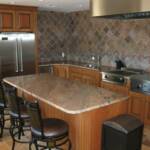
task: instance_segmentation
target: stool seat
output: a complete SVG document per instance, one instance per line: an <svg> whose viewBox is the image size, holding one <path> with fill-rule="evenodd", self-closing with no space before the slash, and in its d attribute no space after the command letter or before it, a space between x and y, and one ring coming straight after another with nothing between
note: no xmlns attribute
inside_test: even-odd
<svg viewBox="0 0 150 150"><path fill-rule="evenodd" d="M68 150L71 150L71 142L69 138L69 126L67 122L61 119L55 118L42 118L40 109L39 104L36 100L35 102L29 102L27 106L30 117L31 125L32 140L29 146L29 149L31 150L31 145L34 143L36 150L38 150L39 147L45 149L50 149L50 150L54 148L56 149L60 149L62 150L61 146L67 143L68 143ZM46 143L46 145L42 145L37 141L40 141Z"/></svg>
<svg viewBox="0 0 150 150"><path fill-rule="evenodd" d="M44 119L42 120L43 124L43 130L44 130L43 132L44 136L48 138L53 137L55 137L66 134L68 131L68 124L64 121L59 119L53 118L47 118L49 119ZM41 136L42 135L41 131L40 131L37 129L31 128L31 130L33 133L34 134L38 136Z"/></svg>

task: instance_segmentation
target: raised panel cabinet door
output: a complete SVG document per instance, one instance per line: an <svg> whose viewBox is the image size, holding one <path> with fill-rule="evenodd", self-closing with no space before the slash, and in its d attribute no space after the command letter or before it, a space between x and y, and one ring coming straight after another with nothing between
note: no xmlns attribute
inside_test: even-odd
<svg viewBox="0 0 150 150"><path fill-rule="evenodd" d="M145 124L150 125L150 96L148 96L146 101L145 110L145 121L144 119Z"/></svg>
<svg viewBox="0 0 150 150"><path fill-rule="evenodd" d="M68 78L68 67L63 65L53 65L53 73L56 77L57 76L64 78Z"/></svg>
<svg viewBox="0 0 150 150"><path fill-rule="evenodd" d="M79 67L71 67L73 66L69 67L69 79L72 80L77 80L83 82L83 80L82 69Z"/></svg>
<svg viewBox="0 0 150 150"><path fill-rule="evenodd" d="M27 31L28 32L33 31L34 25L34 13L31 11L17 11L16 14L16 30L19 31Z"/></svg>
<svg viewBox="0 0 150 150"><path fill-rule="evenodd" d="M126 95L130 94L128 93L129 91L128 87L115 84L102 81L101 84L102 87L111 91L122 94Z"/></svg>
<svg viewBox="0 0 150 150"><path fill-rule="evenodd" d="M7 10L0 10L0 31L4 31L2 32L9 31L14 31L15 29L15 11L11 10L13 11Z"/></svg>
<svg viewBox="0 0 150 150"><path fill-rule="evenodd" d="M69 79L72 80L77 80L83 82L83 79L82 74L74 72L69 72Z"/></svg>
<svg viewBox="0 0 150 150"><path fill-rule="evenodd" d="M142 121L144 121L145 107L146 100L146 96L142 94L134 92L130 92L129 101L129 105L128 110L129 114L130 114L138 118Z"/></svg>

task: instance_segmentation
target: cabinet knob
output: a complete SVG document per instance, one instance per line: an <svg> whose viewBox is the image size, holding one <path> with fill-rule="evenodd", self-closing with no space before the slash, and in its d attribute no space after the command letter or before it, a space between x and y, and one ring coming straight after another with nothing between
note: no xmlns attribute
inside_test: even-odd
<svg viewBox="0 0 150 150"><path fill-rule="evenodd" d="M108 77L108 75L105 75L106 80Z"/></svg>
<svg viewBox="0 0 150 150"><path fill-rule="evenodd" d="M120 77L120 81L123 81L125 79L122 77Z"/></svg>
<svg viewBox="0 0 150 150"><path fill-rule="evenodd" d="M137 87L139 90L142 86L142 84L138 84Z"/></svg>

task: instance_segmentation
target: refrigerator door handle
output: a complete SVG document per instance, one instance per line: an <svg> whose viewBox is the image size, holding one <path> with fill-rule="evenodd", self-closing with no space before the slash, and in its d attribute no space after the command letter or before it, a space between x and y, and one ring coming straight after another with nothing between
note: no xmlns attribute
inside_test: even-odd
<svg viewBox="0 0 150 150"><path fill-rule="evenodd" d="M0 28L2 29L3 28L2 15L0 13Z"/></svg>
<svg viewBox="0 0 150 150"><path fill-rule="evenodd" d="M20 39L20 55L21 59L20 57L21 61L21 72L23 72L24 71L23 66L23 58L22 45L22 39Z"/></svg>
<svg viewBox="0 0 150 150"><path fill-rule="evenodd" d="M16 60L16 70L17 74L19 70L18 57L18 40L16 38L16 46L15 50L16 54L15 52Z"/></svg>

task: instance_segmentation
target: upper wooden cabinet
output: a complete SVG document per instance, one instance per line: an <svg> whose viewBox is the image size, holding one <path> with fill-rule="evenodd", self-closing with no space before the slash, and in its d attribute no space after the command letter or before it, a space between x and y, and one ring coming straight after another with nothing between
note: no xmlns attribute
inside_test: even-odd
<svg viewBox="0 0 150 150"><path fill-rule="evenodd" d="M30 31L28 32L33 31L34 27L34 21L33 23L34 19L34 15L32 11L17 11L16 14L16 30L21 31Z"/></svg>
<svg viewBox="0 0 150 150"><path fill-rule="evenodd" d="M0 8L0 30L3 31L14 31L15 27L15 11L11 10L13 11L9 10L1 10Z"/></svg>
<svg viewBox="0 0 150 150"><path fill-rule="evenodd" d="M37 9L34 7L15 6L8 5L0 5L0 31L3 32L8 32L6 31L15 32L35 32L36 30L36 25Z"/></svg>

